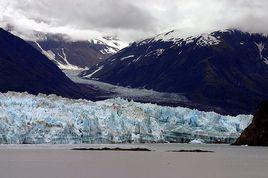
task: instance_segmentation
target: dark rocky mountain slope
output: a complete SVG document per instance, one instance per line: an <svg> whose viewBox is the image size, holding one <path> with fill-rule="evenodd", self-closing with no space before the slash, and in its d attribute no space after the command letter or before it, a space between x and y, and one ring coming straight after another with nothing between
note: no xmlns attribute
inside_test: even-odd
<svg viewBox="0 0 268 178"><path fill-rule="evenodd" d="M19 92L27 92L33 94L43 93L46 94L55 94L66 97L75 98L80 98L85 97L81 90L81 88L71 81L53 62L48 59L37 50L23 40L0 28L0 92L14 91Z"/></svg>
<svg viewBox="0 0 268 178"><path fill-rule="evenodd" d="M29 41L27 42L38 50L45 55L62 69L69 69L74 70L85 69L90 67L104 60L117 52L123 48L127 46L127 44L121 41L115 37L110 36L108 37L98 38L90 40L79 40L75 41L71 40L68 36L60 34L46 34L38 33L34 36L39 40Z"/></svg>
<svg viewBox="0 0 268 178"><path fill-rule="evenodd" d="M258 110L257 111L254 116L252 124L247 128L244 131L235 143L235 145L241 145L260 146L268 146L268 101L261 103Z"/></svg>
<svg viewBox="0 0 268 178"><path fill-rule="evenodd" d="M253 113L260 102L268 98L268 38L260 34L252 34L236 30L224 30L206 34L181 38L176 30L151 38L138 42L134 42L128 47L104 61L98 64L87 71L82 73L81 76L123 86L129 86L135 88L142 88L151 89L162 92L182 93L192 102L185 105L191 105L199 109L213 110L225 114Z"/></svg>

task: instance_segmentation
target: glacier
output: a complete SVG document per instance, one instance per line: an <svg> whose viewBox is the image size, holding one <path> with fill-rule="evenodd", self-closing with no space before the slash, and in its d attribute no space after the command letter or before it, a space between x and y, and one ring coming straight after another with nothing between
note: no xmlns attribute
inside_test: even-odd
<svg viewBox="0 0 268 178"><path fill-rule="evenodd" d="M0 93L0 144L63 144L102 143L149 143L178 142L187 143L196 140L201 140L207 143L216 143L220 142L227 143L231 143L235 141L246 127L252 122L253 115L226 116L211 112L206 112L180 107L170 107L160 106L153 104L143 104L118 98L94 102L86 100L77 100L64 98L54 95L49 95L39 94L38 96L22 93L9 92L7 93Z"/></svg>

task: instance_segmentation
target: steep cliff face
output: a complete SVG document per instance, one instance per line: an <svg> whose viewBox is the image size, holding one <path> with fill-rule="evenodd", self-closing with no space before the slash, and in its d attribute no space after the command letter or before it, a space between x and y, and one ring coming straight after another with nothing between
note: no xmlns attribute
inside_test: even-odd
<svg viewBox="0 0 268 178"><path fill-rule="evenodd" d="M268 146L268 101L266 101L261 103L259 108L254 116L252 124L250 124L248 128L246 128L239 138L237 140L235 143L235 145L242 145L261 146Z"/></svg>

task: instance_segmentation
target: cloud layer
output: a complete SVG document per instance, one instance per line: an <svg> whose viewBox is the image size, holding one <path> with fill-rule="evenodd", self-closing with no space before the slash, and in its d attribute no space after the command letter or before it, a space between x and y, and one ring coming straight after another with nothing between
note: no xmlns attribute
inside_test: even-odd
<svg viewBox="0 0 268 178"><path fill-rule="evenodd" d="M129 0L40 0L0 0L0 26L4 27L8 25L21 36L30 37L32 32L37 31L53 33L64 33L69 35L76 39L86 39L99 36L116 34L121 38L128 41L136 40L174 29L181 29L187 32L189 28L196 33L200 33L219 29L232 28L239 28L246 31L255 32L268 33L268 0L171 0L137 0L133 1Z"/></svg>

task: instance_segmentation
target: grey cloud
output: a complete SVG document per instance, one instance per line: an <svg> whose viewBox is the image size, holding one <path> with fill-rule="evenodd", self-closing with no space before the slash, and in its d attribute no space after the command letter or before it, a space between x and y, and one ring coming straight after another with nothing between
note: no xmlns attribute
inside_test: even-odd
<svg viewBox="0 0 268 178"><path fill-rule="evenodd" d="M170 0L137 0L133 1L129 0L0 0L0 25L11 24L22 34L26 34L33 30L56 33L66 33L70 35L74 38L84 39L95 36L109 34L116 34L120 37L129 41L147 37L162 32L168 31L174 29L181 29L187 31L191 30L196 33L200 33L218 29L231 28L240 28L252 32L268 33L268 0Z"/></svg>
<svg viewBox="0 0 268 178"><path fill-rule="evenodd" d="M152 23L154 18L150 13L143 9L133 4L126 0L97 0L93 1L79 0L32 0L25 3L17 3L14 10L18 9L25 15L29 18L42 20L50 23L53 25L64 25L69 24L77 26L81 28L113 28L132 29L136 29L140 28L144 29L148 29Z"/></svg>

